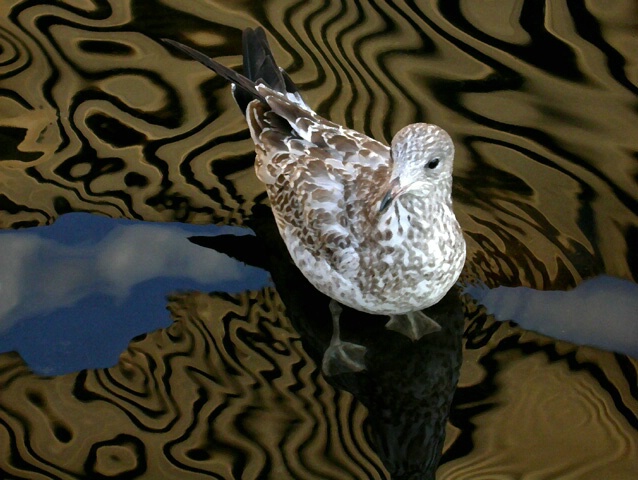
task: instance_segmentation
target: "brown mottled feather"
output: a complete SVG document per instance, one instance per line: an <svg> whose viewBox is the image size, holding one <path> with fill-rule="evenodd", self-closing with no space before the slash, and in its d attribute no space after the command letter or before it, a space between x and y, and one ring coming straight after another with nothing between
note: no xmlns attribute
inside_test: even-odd
<svg viewBox="0 0 638 480"><path fill-rule="evenodd" d="M448 134L434 125L416 124L404 128L395 136L391 148L359 132L340 126L317 115L303 100L287 74L276 65L262 28L244 32L244 76L184 46L170 42L231 82L238 105L244 110L256 151L255 169L258 177L265 184L280 232L296 264L315 287L340 302L363 311L374 313L398 314L416 311L436 303L456 281L465 259L465 242L451 207L452 164L454 148Z"/></svg>

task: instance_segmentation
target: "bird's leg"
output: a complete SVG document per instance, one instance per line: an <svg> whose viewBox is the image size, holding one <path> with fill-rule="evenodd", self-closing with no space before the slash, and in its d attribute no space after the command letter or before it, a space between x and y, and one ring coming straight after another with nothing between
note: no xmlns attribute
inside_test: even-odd
<svg viewBox="0 0 638 480"><path fill-rule="evenodd" d="M391 315L390 319L386 325L387 329L395 331L402 334L415 341L427 334L433 333L441 330L441 326L435 321L421 311L416 311L401 315Z"/></svg>
<svg viewBox="0 0 638 480"><path fill-rule="evenodd" d="M364 360L366 349L364 346L342 341L340 337L339 319L343 308L334 300L330 300L330 311L332 316L333 328L333 333L328 347L324 355L322 365L322 370L325 375L332 376L340 373L357 372L365 369L365 364Z"/></svg>

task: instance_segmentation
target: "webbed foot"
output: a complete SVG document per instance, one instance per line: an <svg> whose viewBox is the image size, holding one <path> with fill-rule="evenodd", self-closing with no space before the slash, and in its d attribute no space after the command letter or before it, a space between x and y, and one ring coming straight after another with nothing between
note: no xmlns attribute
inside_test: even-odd
<svg viewBox="0 0 638 480"><path fill-rule="evenodd" d="M363 346L349 342L345 342L340 339L339 319L343 308L335 301L331 299L330 310L332 315L333 327L333 334L328 347L324 354L322 364L322 370L325 375L331 376L342 373L351 373L361 371L365 369L365 354L367 349Z"/></svg>
<svg viewBox="0 0 638 480"><path fill-rule="evenodd" d="M400 333L414 341L418 340L428 334L440 331L441 327L438 323L421 311L416 311L401 315L391 315L389 320L386 325L386 328Z"/></svg>

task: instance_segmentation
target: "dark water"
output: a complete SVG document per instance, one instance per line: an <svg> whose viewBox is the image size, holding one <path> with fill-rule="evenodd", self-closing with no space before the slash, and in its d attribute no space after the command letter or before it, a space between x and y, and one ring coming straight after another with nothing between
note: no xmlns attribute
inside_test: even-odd
<svg viewBox="0 0 638 480"><path fill-rule="evenodd" d="M0 228L12 231L0 235L2 325L20 325L47 350L50 312L73 277L79 287L131 285L145 261L104 281L91 259L108 250L107 242L70 248L66 265L59 242L35 255L33 230L12 230L53 224L63 213L86 212L135 221L250 226L258 236L239 239L208 226L215 239L198 241L245 263L270 269L277 288L261 285L252 274L230 289L221 282L237 264L229 258L207 286L190 283L163 286L167 300L151 300L160 286L134 293L142 302L129 321L142 329L108 325L92 312L95 300L69 314L88 331L64 339L76 345L92 335L111 342L113 329L136 337L111 364L75 363L76 372L46 377L35 374L17 353L0 353L0 476L11 478L390 478L426 478L436 465L443 431L447 433L437 479L527 478L632 479L638 470L638 364L635 358L638 316L632 308L638 275L638 5L634 2L513 1L499 2L70 2L4 1L0 7ZM226 83L202 67L165 48L158 40L166 36L193 46L233 67L240 65L241 29L260 24L266 28L276 57L298 85L309 105L326 117L386 141L407 122L426 121L443 126L456 142L454 207L469 244L464 283L493 291L481 305L467 296L452 295L432 313L448 320L441 335L415 344L386 333L378 321L346 317L345 333L369 347L368 372L326 380L319 368L330 330L326 304L291 271L280 250L266 210L254 207L266 200L252 170L252 143ZM143 259L156 245L152 236L114 245ZM32 319L24 320L7 306L20 298L32 298ZM509 286L530 288L515 309L500 296ZM27 277L17 259L41 257L40 275ZM158 324L135 319L167 304L173 323L153 312ZM559 308L550 290L579 299ZM25 347L4 331L5 351ZM447 425L444 418L459 375ZM107 294L104 309L116 302ZM68 226L82 238L81 227Z"/></svg>

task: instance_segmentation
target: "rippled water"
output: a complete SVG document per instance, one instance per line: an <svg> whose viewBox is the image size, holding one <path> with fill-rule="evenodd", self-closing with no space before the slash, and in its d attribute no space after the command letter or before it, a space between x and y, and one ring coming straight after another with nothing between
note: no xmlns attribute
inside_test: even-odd
<svg viewBox="0 0 638 480"><path fill-rule="evenodd" d="M139 221L250 226L258 235L238 239L213 228L194 242L271 271L277 288L246 286L247 292L229 293L211 279L213 293L165 291L173 324L134 338L115 366L48 377L33 374L18 353L0 353L0 473L7 478L76 478L88 475L171 478L426 478L436 466L443 431L447 433L437 479L519 478L632 479L638 469L638 362L620 342L604 343L604 350L589 347L613 327L626 346L638 345L638 315L625 314L622 322L614 321L624 290L612 287L609 306L592 313L587 301L602 305L602 287L595 288L565 314L544 297L529 294L518 312L507 311L499 288L526 287L531 292L568 291L592 277L615 277L634 292L638 274L638 104L638 7L634 1L600 2L511 0L475 2L83 2L6 1L1 4L0 35L0 228L15 229L48 225L67 212L87 212ZM318 366L331 331L325 300L305 286L282 256L267 210L253 208L266 198L252 171L252 143L227 85L208 70L164 47L159 38L175 38L235 67L240 65L241 29L260 24L266 28L276 57L298 85L308 103L326 117L386 141L403 125L418 120L444 126L456 143L454 206L469 243L464 283L494 290L482 306L467 296L452 295L432 313L449 319L441 335L415 344L386 333L377 319L365 323L352 312L344 333L369 346L369 372L325 380ZM46 289L24 281L19 291L7 293L7 279L0 286L4 305L23 294L51 307L45 293L64 285L60 274ZM25 250L35 229L11 231L12 245ZM86 312L74 314L97 331L104 325ZM462 316L465 320L462 365L458 373ZM444 418L459 374L447 427ZM16 255L4 255L4 274ZM127 285L132 280L123 274L113 284ZM8 252L8 234L1 234L0 245ZM99 255L107 244L85 248Z"/></svg>

